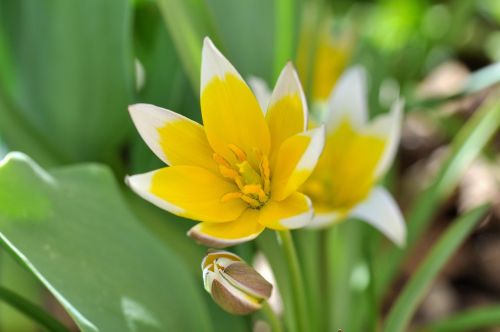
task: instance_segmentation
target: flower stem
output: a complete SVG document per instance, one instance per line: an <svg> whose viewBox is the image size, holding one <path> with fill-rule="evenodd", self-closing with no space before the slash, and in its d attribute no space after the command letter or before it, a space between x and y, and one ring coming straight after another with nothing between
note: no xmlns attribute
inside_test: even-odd
<svg viewBox="0 0 500 332"><path fill-rule="evenodd" d="M299 329L299 332L305 332L309 331L309 326L307 312L306 299L304 291L305 289L302 275L296 251L291 234L289 230L285 230L283 231L277 231L278 239L286 258L287 266L290 277L291 285L291 292L294 304L295 315L297 320L297 325Z"/></svg>
<svg viewBox="0 0 500 332"><path fill-rule="evenodd" d="M320 279L320 286L322 302L321 322L320 331L327 331L329 330L331 310L332 301L331 296L331 290L330 261L331 257L329 254L329 238L331 234L331 228L320 230L319 235L319 248L318 256L319 260L319 265L321 269L319 277Z"/></svg>
<svg viewBox="0 0 500 332"><path fill-rule="evenodd" d="M267 301L263 304L262 310L266 317L270 326L271 326L271 331L276 332L283 332L280 320L276 314Z"/></svg>

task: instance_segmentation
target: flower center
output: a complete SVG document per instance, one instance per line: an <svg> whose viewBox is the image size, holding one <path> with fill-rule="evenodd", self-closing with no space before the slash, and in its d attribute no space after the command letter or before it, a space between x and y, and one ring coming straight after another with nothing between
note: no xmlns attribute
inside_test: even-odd
<svg viewBox="0 0 500 332"><path fill-rule="evenodd" d="M235 145L231 144L227 146L234 154L236 162L231 163L219 154L214 153L213 158L218 165L219 170L222 176L231 180L237 185L238 191L226 193L220 200L224 202L234 199L241 199L252 208L257 209L261 208L269 199L270 195L270 173L269 160L260 150L256 149L252 152L254 153L256 167L249 161L245 152Z"/></svg>

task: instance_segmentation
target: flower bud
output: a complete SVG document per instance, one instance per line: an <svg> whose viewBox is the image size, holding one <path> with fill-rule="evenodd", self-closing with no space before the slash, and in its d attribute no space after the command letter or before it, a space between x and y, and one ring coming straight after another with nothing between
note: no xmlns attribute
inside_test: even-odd
<svg viewBox="0 0 500 332"><path fill-rule="evenodd" d="M202 262L203 277L205 288L211 295L215 302L226 311L233 314L242 315L251 313L261 308L263 301L267 300L270 296L272 291L272 285L251 267L235 254L226 251L212 250L207 253Z"/></svg>

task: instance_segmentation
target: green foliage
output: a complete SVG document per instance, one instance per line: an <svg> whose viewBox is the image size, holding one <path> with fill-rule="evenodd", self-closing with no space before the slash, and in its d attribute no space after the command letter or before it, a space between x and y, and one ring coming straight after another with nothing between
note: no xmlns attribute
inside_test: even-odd
<svg viewBox="0 0 500 332"><path fill-rule="evenodd" d="M467 168L493 136L497 133L500 123L500 106L495 95L492 95L459 132L454 139L447 157L433 180L428 186L415 200L407 217L408 229L407 247L403 249L396 249L391 252L388 260L385 252L379 258L387 263L383 265L378 265L380 270L380 277L377 291L379 296L384 293L399 266L417 240L422 234L431 221L434 214L441 203L450 196Z"/></svg>
<svg viewBox="0 0 500 332"><path fill-rule="evenodd" d="M131 13L128 1L117 0L103 1L98 0L76 1L55 0L50 2L33 0L7 0L0 3L0 100L0 129L7 144L13 149L29 152L34 157L48 164L89 160L104 160L115 151L123 139L128 127L128 121L125 109L130 100L132 85L132 47L129 35L131 27Z"/></svg>
<svg viewBox="0 0 500 332"><path fill-rule="evenodd" d="M161 331L172 330L211 331L211 325L197 283L177 255L169 248L163 246L142 227L128 210L108 169L98 165L85 165L63 168L47 173L22 154L10 154L0 168L0 183L3 193L10 192L11 200L0 199L0 238L3 246L40 280L61 303L83 331ZM197 319L192 319L194 312Z"/></svg>
<svg viewBox="0 0 500 332"><path fill-rule="evenodd" d="M417 329L418 332L463 332L476 330L482 328L500 326L500 307L495 305L487 306L477 308L467 311L458 313L452 316L437 322L432 323L424 327Z"/></svg>
<svg viewBox="0 0 500 332"><path fill-rule="evenodd" d="M401 249L383 247L381 237L370 227L352 220L325 232L305 230L293 232L304 276L307 309L313 330L373 331L382 326L382 299L402 265L445 201L451 196L467 168L498 132L500 117L499 95L491 95L468 121L435 112L447 102L491 88L500 81L500 64L495 60L500 8L496 0L435 2L414 0L340 1L253 0L230 1L224 0L1 0L0 11L0 158L9 150L19 150L29 155L13 154L0 166L0 241L4 248L0 255L0 329L34 330L36 323L50 330L64 329L42 308L41 297L47 287L83 331L148 331L182 330L191 331L250 331L256 318L233 317L220 310L203 290L199 263L206 249L185 236L192 223L152 206L113 180L122 181L124 175L148 171L164 166L131 127L126 105L136 102L150 103L167 108L200 122L199 94L200 62L203 37L209 36L245 78L258 75L271 86L286 61L295 59L301 14L308 5L317 6L318 18L335 17L335 29L345 27L355 36L352 63L364 64L369 74L371 117L387 110L379 88L390 87L407 100L407 111L420 110L452 140L446 159L432 181L405 212L408 226L408 247ZM480 207L458 218L436 245L390 309L384 332L406 330L423 296L441 268L486 210ZM283 301L286 331L301 331L296 322L297 311L291 304L294 291L284 262L285 257L274 234L266 232L254 243L233 249L250 262L256 251L264 252L272 266ZM418 85L438 64L456 58L475 70L458 93L438 98L422 98L415 93ZM498 307L494 306L465 312L422 327L420 331L465 331L500 324ZM138 62L143 70L144 84L139 84L133 70ZM400 181L396 170L389 182L397 188ZM33 320L29 321L12 314L12 307ZM96 160L108 166L77 163Z"/></svg>
<svg viewBox="0 0 500 332"><path fill-rule="evenodd" d="M459 246L471 232L488 210L488 206L481 206L469 212L458 219L453 224L433 247L429 254L409 281L391 309L388 315L383 332L401 332L406 331L410 321L418 306L426 294L428 289L432 282L444 265Z"/></svg>

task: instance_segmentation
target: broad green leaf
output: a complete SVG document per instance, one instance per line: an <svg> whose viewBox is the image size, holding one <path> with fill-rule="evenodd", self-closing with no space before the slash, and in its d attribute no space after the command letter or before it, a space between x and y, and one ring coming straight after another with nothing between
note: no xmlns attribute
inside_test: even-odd
<svg viewBox="0 0 500 332"><path fill-rule="evenodd" d="M416 330L419 332L463 332L474 331L482 328L495 327L500 326L500 306L496 305L487 306L476 308L466 311L460 312L440 321L434 322Z"/></svg>
<svg viewBox="0 0 500 332"><path fill-rule="evenodd" d="M111 173L104 167L96 165L82 165L46 172L23 154L15 153L8 155L0 165L0 239L3 245L41 281L61 303L83 331L211 331L211 325L200 293L202 289L201 280L194 280L185 265L171 249L163 245L140 225L125 205Z"/></svg>
<svg viewBox="0 0 500 332"><path fill-rule="evenodd" d="M498 131L500 124L500 104L497 96L493 93L454 138L448 156L441 167L432 183L418 196L406 217L408 228L407 246L403 249L394 249L389 253L383 253L380 259L384 262L383 269L379 263L380 271L377 287L377 294L379 298L388 286L402 261L407 255L412 247L424 231L441 203L450 196L467 168L481 152L483 148Z"/></svg>
<svg viewBox="0 0 500 332"><path fill-rule="evenodd" d="M0 49L0 94L2 101L0 117L9 121L0 123L0 130L10 148L33 152L40 151L43 159L44 147L57 162L103 159L116 150L123 139L128 128L126 107L131 99L132 89L132 51L130 33L131 25L129 1L119 0L95 0L77 1L55 0L49 1L27 0L5 0L0 3ZM3 67L8 69L4 77ZM11 130L17 127L20 131ZM40 146L35 149L34 144Z"/></svg>
<svg viewBox="0 0 500 332"><path fill-rule="evenodd" d="M425 296L433 281L445 264L466 238L488 210L489 206L482 206L472 210L455 221L433 247L423 262L406 285L389 312L383 332L401 332L406 331L412 317L418 308L418 306Z"/></svg>

